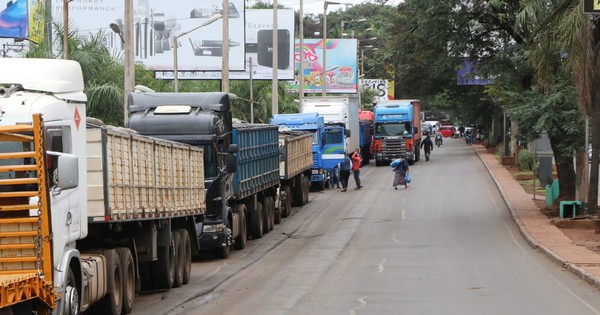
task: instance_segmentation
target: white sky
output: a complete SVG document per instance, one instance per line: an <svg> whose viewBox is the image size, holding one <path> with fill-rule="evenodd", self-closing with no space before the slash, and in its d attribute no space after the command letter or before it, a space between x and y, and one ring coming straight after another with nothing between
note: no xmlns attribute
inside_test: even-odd
<svg viewBox="0 0 600 315"><path fill-rule="evenodd" d="M311 13L316 15L323 14L324 6L324 0L303 0L303 8L305 15ZM299 10L301 0L278 0L278 4L292 9L296 11ZM337 2L347 4L356 4L374 2L369 0L330 0ZM328 12L336 11L341 8L345 8L345 5L328 5ZM390 5L394 5L394 6L403 1L401 0L389 0L387 4ZM272 2L272 0L267 1Z"/></svg>

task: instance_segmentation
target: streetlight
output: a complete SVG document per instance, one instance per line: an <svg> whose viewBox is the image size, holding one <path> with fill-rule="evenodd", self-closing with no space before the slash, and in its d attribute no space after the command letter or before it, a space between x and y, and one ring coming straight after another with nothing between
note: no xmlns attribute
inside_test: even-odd
<svg viewBox="0 0 600 315"><path fill-rule="evenodd" d="M323 56L323 69L327 69L326 62L326 51L327 29L327 9L328 5L337 5L342 4L342 3L330 1L325 1L324 3L323 26L323 40L322 44ZM326 91L327 87L326 76L327 71L324 71L322 77L322 95L326 97Z"/></svg>
<svg viewBox="0 0 600 315"><path fill-rule="evenodd" d="M174 64L173 62L174 68L174 90L177 94L178 90L178 50L177 52L178 46L178 40L179 38L188 34L198 29L211 24L223 16L220 14L215 14L209 18L202 24L188 31L175 36L173 36L173 58Z"/></svg>
<svg viewBox="0 0 600 315"><path fill-rule="evenodd" d="M134 91L135 81L134 55L133 50L134 46L133 37L133 0L124 0L124 24L123 26L124 30L121 30L118 24L112 22L110 25L111 30L119 35L124 45L124 95L123 114L124 122L123 126L127 126L128 112L127 102L129 93ZM63 0L66 1L73 1L71 0Z"/></svg>
<svg viewBox="0 0 600 315"><path fill-rule="evenodd" d="M343 20L341 22L341 37L344 37L344 27L347 23L348 24L356 22L364 22L368 20L365 18L360 18L362 19L352 20L347 20L349 21ZM367 30L369 30L368 28Z"/></svg>

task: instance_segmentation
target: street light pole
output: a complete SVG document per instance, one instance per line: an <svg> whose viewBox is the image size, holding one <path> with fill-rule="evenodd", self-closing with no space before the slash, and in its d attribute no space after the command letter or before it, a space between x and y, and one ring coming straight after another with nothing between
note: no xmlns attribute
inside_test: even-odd
<svg viewBox="0 0 600 315"><path fill-rule="evenodd" d="M278 5L277 0L273 0L273 36L272 43L273 41L272 68L272 115L278 114L278 34L277 15Z"/></svg>
<svg viewBox="0 0 600 315"><path fill-rule="evenodd" d="M223 21L222 44L222 67L221 86L222 92L229 93L229 0L223 0Z"/></svg>
<svg viewBox="0 0 600 315"><path fill-rule="evenodd" d="M299 33L299 37L300 68L298 77L299 83L299 107L301 113L302 111L302 100L304 96L304 34L303 30L304 26L303 19L303 0L300 0L299 14L300 16Z"/></svg>
<svg viewBox="0 0 600 315"><path fill-rule="evenodd" d="M128 94L134 91L135 81L134 47L133 32L133 0L125 0L124 17L124 68L124 122L123 126L127 126L128 118Z"/></svg>
<svg viewBox="0 0 600 315"><path fill-rule="evenodd" d="M327 47L326 48L327 34L327 8L329 4L342 4L338 2L326 1L324 3L323 26L323 40L322 44L323 56L323 64L322 87L322 96L326 96L327 83L326 79L327 75L326 55Z"/></svg>
<svg viewBox="0 0 600 315"><path fill-rule="evenodd" d="M63 38L63 59L68 59L69 47L68 39L69 37L69 11L68 4L71 0L63 0L63 27L64 31Z"/></svg>
<svg viewBox="0 0 600 315"><path fill-rule="evenodd" d="M220 14L215 14L208 19L202 24L188 31L172 37L173 39L173 55L174 77L174 93L179 91L178 85L179 87L178 80L178 40L179 38L188 34L198 29L211 24L223 16Z"/></svg>

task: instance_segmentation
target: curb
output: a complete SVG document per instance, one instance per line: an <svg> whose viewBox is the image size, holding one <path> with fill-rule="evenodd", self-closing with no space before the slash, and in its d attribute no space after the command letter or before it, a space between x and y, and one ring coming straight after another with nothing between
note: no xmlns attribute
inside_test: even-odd
<svg viewBox="0 0 600 315"><path fill-rule="evenodd" d="M500 192L502 197L510 212L514 221L517 225L520 232L531 247L536 250L540 251L553 261L568 271L579 277L591 285L599 289L600 289L600 278L597 277L589 273L583 268L569 262L557 254L547 247L541 244L534 238L530 234L525 227L520 217L516 211L513 205L510 201L502 186L497 179L493 172L491 172L489 167L485 160L481 156L478 150L475 147L474 150L479 158L486 168Z"/></svg>

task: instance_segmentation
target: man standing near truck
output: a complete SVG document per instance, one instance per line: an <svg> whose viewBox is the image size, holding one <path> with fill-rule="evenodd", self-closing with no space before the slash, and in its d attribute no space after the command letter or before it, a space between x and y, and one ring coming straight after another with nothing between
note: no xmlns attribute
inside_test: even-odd
<svg viewBox="0 0 600 315"><path fill-rule="evenodd" d="M359 153L359 149L355 149L353 153L351 153L350 157L352 161L352 169L356 186L355 190L358 190L362 188L362 187L360 179L360 175L361 157Z"/></svg>

